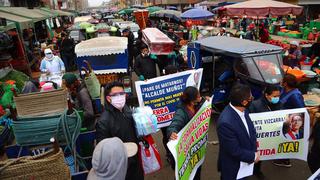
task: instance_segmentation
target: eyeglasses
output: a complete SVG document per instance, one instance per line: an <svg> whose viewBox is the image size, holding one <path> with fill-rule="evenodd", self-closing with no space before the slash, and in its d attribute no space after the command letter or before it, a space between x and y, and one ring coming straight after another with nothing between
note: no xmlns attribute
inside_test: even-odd
<svg viewBox="0 0 320 180"><path fill-rule="evenodd" d="M116 92L118 93L114 93L107 95L110 96L121 96L127 94L124 92Z"/></svg>

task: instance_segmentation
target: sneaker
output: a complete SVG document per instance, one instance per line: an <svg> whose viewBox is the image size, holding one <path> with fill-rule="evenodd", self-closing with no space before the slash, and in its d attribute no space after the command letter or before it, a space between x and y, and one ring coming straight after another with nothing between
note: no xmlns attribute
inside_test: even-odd
<svg viewBox="0 0 320 180"><path fill-rule="evenodd" d="M292 163L291 165L290 160L276 160L272 162L274 165L281 167L285 167L289 168L292 167Z"/></svg>

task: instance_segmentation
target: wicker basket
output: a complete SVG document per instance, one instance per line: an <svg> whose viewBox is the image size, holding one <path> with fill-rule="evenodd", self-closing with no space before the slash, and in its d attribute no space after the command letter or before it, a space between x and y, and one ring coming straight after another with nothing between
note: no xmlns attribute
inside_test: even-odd
<svg viewBox="0 0 320 180"><path fill-rule="evenodd" d="M0 163L0 180L28 180L32 179L39 180L66 180L71 179L71 176L69 168L65 163L63 153L61 148L57 154L52 150L40 155L36 156L29 156L23 157L16 159L11 159L1 162Z"/></svg>
<svg viewBox="0 0 320 180"><path fill-rule="evenodd" d="M61 89L60 90L56 90L52 91L35 93L26 94L22 94L17 97L13 97L16 104L16 107L18 116L38 116L51 114L60 113L64 111L67 107L67 92Z"/></svg>

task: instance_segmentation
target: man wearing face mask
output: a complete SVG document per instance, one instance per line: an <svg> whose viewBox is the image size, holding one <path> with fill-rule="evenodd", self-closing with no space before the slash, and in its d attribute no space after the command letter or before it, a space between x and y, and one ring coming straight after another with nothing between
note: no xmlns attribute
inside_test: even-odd
<svg viewBox="0 0 320 180"><path fill-rule="evenodd" d="M40 68L41 72L49 74L60 74L65 72L65 66L63 62L60 57L54 55L51 49L45 49L44 53L45 55L44 59L41 62Z"/></svg>
<svg viewBox="0 0 320 180"><path fill-rule="evenodd" d="M126 105L126 95L123 84L119 82L115 81L110 83L105 86L105 90L106 100L105 109L101 116L96 125L96 138L97 142L99 142L106 138L118 137L124 142L135 142L138 146L138 140L135 131L134 122L131 109ZM126 177L126 180L143 180L144 178L141 164L139 162L138 155L128 158L128 165Z"/></svg>
<svg viewBox="0 0 320 180"><path fill-rule="evenodd" d="M278 86L267 86L264 92L264 96L252 102L252 103L249 108L249 112L252 113L260 113L264 112L280 110L281 109L280 96L281 88ZM264 175L261 171L261 162L259 162L255 164L254 169L254 175L260 179L264 179Z"/></svg>
<svg viewBox="0 0 320 180"><path fill-rule="evenodd" d="M219 148L218 165L218 169L221 173L221 180L226 180L237 179L237 176L241 163L257 163L260 158L259 154L257 151L257 145L256 132L253 124L249 116L247 109L250 105L253 99L250 88L248 85L237 84L232 87L230 94L230 104L225 107L218 120L217 127L218 136L220 145Z"/></svg>
<svg viewBox="0 0 320 180"><path fill-rule="evenodd" d="M142 80L151 79L157 77L156 70L156 59L152 59L150 55L149 50L147 45L143 44L141 47L141 54L136 57L135 64L135 68L134 68L136 73L140 80L144 81Z"/></svg>

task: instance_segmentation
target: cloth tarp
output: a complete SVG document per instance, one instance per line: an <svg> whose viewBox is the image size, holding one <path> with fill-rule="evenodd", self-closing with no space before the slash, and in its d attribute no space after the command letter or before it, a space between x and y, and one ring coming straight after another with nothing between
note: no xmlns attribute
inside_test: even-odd
<svg viewBox="0 0 320 180"><path fill-rule="evenodd" d="M299 15L303 12L303 7L287 3L277 1L269 0L251 0L239 3L225 6L227 10L227 14L231 16L247 15L248 16L265 16L270 14L271 15L276 16L292 14L295 15Z"/></svg>

